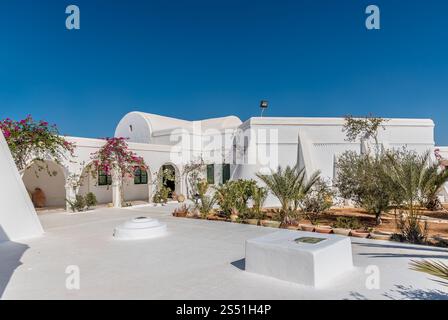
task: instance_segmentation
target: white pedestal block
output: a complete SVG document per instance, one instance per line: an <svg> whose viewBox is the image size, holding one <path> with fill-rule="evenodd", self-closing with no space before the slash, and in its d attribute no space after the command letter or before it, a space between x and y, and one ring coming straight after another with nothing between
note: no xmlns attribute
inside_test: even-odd
<svg viewBox="0 0 448 320"><path fill-rule="evenodd" d="M114 238L121 240L133 240L146 239L158 237L164 235L167 231L166 224L160 223L158 220L145 217L139 217L126 222L115 228L114 233Z"/></svg>
<svg viewBox="0 0 448 320"><path fill-rule="evenodd" d="M353 265L351 242L349 237L329 234L322 234L307 232L300 232L287 230L283 230L278 232L246 241L246 256L245 261L246 271L263 275L291 282L317 287L329 284L335 278L352 269ZM307 239L311 240L315 239L319 243L306 243Z"/></svg>

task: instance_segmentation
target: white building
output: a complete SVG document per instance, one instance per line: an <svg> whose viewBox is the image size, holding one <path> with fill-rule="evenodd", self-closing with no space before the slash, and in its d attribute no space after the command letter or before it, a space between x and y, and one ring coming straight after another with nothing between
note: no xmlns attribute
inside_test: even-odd
<svg viewBox="0 0 448 320"><path fill-rule="evenodd" d="M230 179L256 179L256 173L287 165L305 167L308 174L318 170L329 179L333 178L335 171L335 158L346 150L360 151L369 147L369 142L348 142L343 130L344 118L297 118L277 117L251 118L244 122L234 116L196 121L189 121L140 112L130 112L117 125L115 137L128 137L131 150L143 157L149 168L146 179L129 180L125 183L124 196L127 201L138 200L151 201L155 186L153 182L156 174L163 168L168 168L174 172L176 177L175 182L170 187L178 194L186 194L187 188L183 173L185 164L202 159L208 165L203 174L211 183L218 184ZM91 154L97 151L104 144L104 140L87 138L67 137L69 141L76 143L75 157L61 166L54 163L49 163L50 171L58 174L51 177L43 171L37 177L32 166L23 173L23 180L27 189L31 193L37 186L43 190L47 199L47 206L61 207L65 205L65 199L73 199L76 193L82 194L93 192L100 203L112 203L115 185L111 184L111 177L100 177L96 179L85 173L84 169L90 162ZM428 119L389 119L385 124L385 130L379 130L378 142L385 148L404 148L421 152L435 149L433 121ZM84 177L82 186L75 191L70 182L73 175L80 175ZM440 148L443 152L447 152L448 148Z"/></svg>

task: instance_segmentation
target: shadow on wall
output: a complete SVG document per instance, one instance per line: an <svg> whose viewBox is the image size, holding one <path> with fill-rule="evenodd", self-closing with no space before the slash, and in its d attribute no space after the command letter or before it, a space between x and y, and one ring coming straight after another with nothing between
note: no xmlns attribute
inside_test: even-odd
<svg viewBox="0 0 448 320"><path fill-rule="evenodd" d="M28 245L10 241L4 241L0 240L0 298L2 298L8 284L15 270L22 264L20 260L24 253L29 247ZM0 224L0 239L8 239L8 237Z"/></svg>

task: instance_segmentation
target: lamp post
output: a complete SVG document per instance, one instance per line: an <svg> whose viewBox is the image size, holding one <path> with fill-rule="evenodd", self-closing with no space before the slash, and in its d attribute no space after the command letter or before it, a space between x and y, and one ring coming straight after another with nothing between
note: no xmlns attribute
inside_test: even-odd
<svg viewBox="0 0 448 320"><path fill-rule="evenodd" d="M266 100L261 100L260 105L261 113L261 117L263 117L264 110L268 108L268 101Z"/></svg>

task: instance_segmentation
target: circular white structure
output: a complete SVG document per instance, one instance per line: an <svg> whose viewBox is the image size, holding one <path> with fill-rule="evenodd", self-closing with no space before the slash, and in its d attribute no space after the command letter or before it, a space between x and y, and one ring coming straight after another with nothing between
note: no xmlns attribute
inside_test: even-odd
<svg viewBox="0 0 448 320"><path fill-rule="evenodd" d="M137 217L118 226L114 230L114 238L121 240L133 240L146 239L158 237L164 235L167 231L166 224L160 223L158 220L145 217Z"/></svg>

